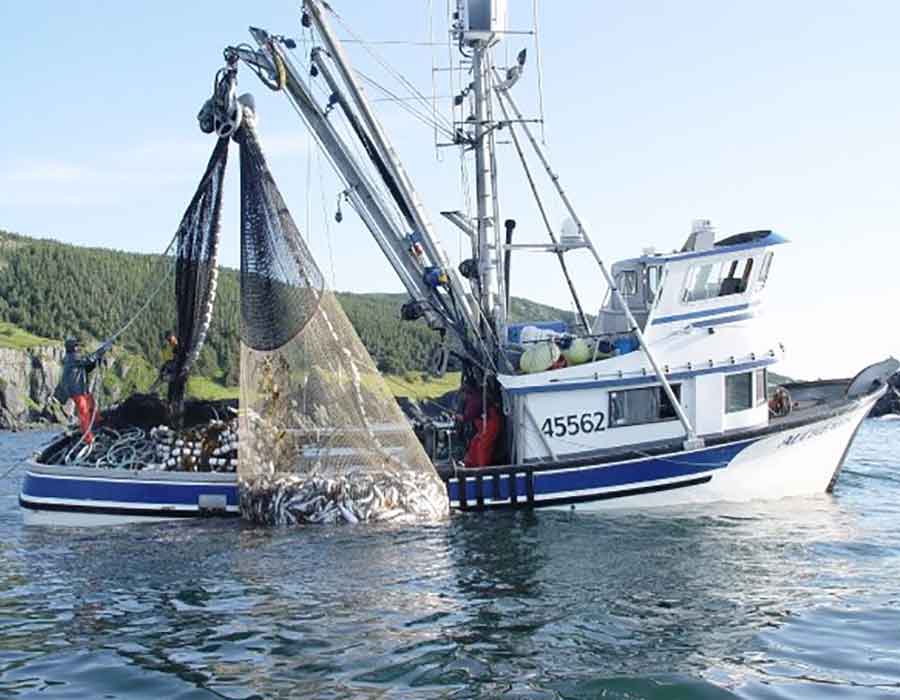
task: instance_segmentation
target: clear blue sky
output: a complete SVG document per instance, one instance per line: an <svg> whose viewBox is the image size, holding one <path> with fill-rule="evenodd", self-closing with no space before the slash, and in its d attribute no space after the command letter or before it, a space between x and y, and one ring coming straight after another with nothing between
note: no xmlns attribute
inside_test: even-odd
<svg viewBox="0 0 900 700"><path fill-rule="evenodd" d="M900 351L896 306L900 300L898 174L900 166L900 51L896 41L900 3L886 1L601 3L591 0L543 1L541 18L547 143L555 166L608 261L631 256L647 245L667 250L681 245L693 218L711 218L721 234L772 227L793 241L777 252L770 288L769 314L781 328L790 359L784 368L801 377L851 375L863 364ZM194 189L213 143L196 128L195 114L206 97L224 45L248 40L250 23L287 35L299 34L298 2L54 2L36 0L0 3L0 76L4 116L0 147L0 228L76 243L157 252L168 242ZM401 289L352 212L339 227L331 219L339 185L311 147L301 123L281 97L270 93L244 70L241 88L257 95L261 134L274 174L334 287L358 292ZM460 245L456 234L437 212L460 207L458 160L449 152L437 163L431 132L388 103L377 103L454 261ZM427 40L427 0L332 1L347 23L367 39ZM523 256L513 264L513 294L569 307L552 259ZM504 167L501 216L518 218L521 240L543 241L541 228L518 175ZM382 45L379 50L426 91L430 91L432 48ZM237 266L237 173L232 171L225 230L224 263ZM589 308L598 307L604 288L593 265L584 257L573 264ZM512 27L531 28L531 0L509 0ZM535 103L533 59L517 95L533 114ZM435 36L443 37L445 0L434 0ZM510 39L510 51L529 45L527 36ZM437 50L437 65L446 65L445 48ZM372 64L355 46L351 55Z"/></svg>

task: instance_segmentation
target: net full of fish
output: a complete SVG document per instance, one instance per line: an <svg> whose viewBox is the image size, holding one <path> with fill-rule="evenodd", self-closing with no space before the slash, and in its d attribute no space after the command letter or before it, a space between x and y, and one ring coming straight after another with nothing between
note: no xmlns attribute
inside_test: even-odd
<svg viewBox="0 0 900 700"><path fill-rule="evenodd" d="M251 118L235 134L241 157L241 322L240 463L238 472L242 516L254 522L275 525L318 523L438 520L449 513L445 488L376 366L314 260L289 211L266 164Z"/></svg>
<svg viewBox="0 0 900 700"><path fill-rule="evenodd" d="M262 524L284 526L308 523L346 523L435 521L444 517L448 514L447 497L442 483L427 473L389 469L381 471L361 470L345 474L328 476L313 473L307 475L276 473L241 484L241 512L246 519Z"/></svg>

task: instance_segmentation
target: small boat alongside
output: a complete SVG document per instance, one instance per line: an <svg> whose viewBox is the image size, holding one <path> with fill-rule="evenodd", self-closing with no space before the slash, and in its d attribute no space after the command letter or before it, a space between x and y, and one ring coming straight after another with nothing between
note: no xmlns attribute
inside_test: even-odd
<svg viewBox="0 0 900 700"><path fill-rule="evenodd" d="M198 517L239 517L239 497L235 473L192 473L143 470L108 469L62 465L46 465L31 459L27 464L19 500L26 524L90 526L162 521Z"/></svg>
<svg viewBox="0 0 900 700"><path fill-rule="evenodd" d="M154 396L137 394L106 412L102 427L95 428L93 442L86 444L77 430L60 434L26 462L19 500L26 524L67 525L105 525L180 519L196 517L235 517L239 515L239 496L237 484L237 439L233 402L188 401L182 417L183 426L178 432L163 425L166 413L164 403Z"/></svg>

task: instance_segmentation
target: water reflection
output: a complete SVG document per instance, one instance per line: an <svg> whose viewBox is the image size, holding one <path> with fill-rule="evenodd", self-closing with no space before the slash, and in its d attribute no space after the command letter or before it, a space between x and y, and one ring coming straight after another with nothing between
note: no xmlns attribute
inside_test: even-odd
<svg viewBox="0 0 900 700"><path fill-rule="evenodd" d="M823 687L838 697L879 697L900 690L900 646L897 641L900 565L897 468L882 448L865 442L864 459L849 462L836 496L682 511L596 515L563 512L509 513L457 516L445 525L420 528L316 528L276 531L214 521L96 530L22 529L14 498L18 483L0 483L0 523L8 534L0 548L0 692L39 696L219 697L526 698L648 698L819 697Z"/></svg>
<svg viewBox="0 0 900 700"><path fill-rule="evenodd" d="M819 542L844 542L855 537L854 515L841 511L831 497L718 508L701 517L672 510L656 514L616 513L607 516L576 513L501 514L486 518L462 518L453 522L453 557L457 588L469 604L463 630L449 635L464 650L471 644L494 678L514 671L505 660L540 658L540 666L568 682L622 674L703 673L722 659L742 654L760 629L779 626L790 614L834 593L827 582L844 578L848 573L845 561L826 571L806 556Z"/></svg>

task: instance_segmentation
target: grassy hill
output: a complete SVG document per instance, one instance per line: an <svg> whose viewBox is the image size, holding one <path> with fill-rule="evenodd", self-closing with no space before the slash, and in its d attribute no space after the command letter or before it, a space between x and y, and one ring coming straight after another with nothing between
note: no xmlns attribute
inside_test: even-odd
<svg viewBox="0 0 900 700"><path fill-rule="evenodd" d="M174 278L170 260L158 256L76 246L51 240L32 238L0 230L0 329L0 346L19 347L58 341L78 332L100 342L134 317L133 324L121 338L116 349L126 371L115 370L123 390L152 381L164 332L175 327ZM423 322L404 322L399 319L399 308L407 299L405 294L370 294L338 293L341 304L382 373L393 375L397 394L428 395L446 390L446 381L432 386L422 381L420 374L438 338ZM215 397L234 395L239 378L239 291L237 271L223 268L219 277L217 306L206 344L197 363L189 390L194 394ZM522 299L512 299L511 316L517 320L572 319L571 313ZM161 290L146 310L134 316L157 287Z"/></svg>

